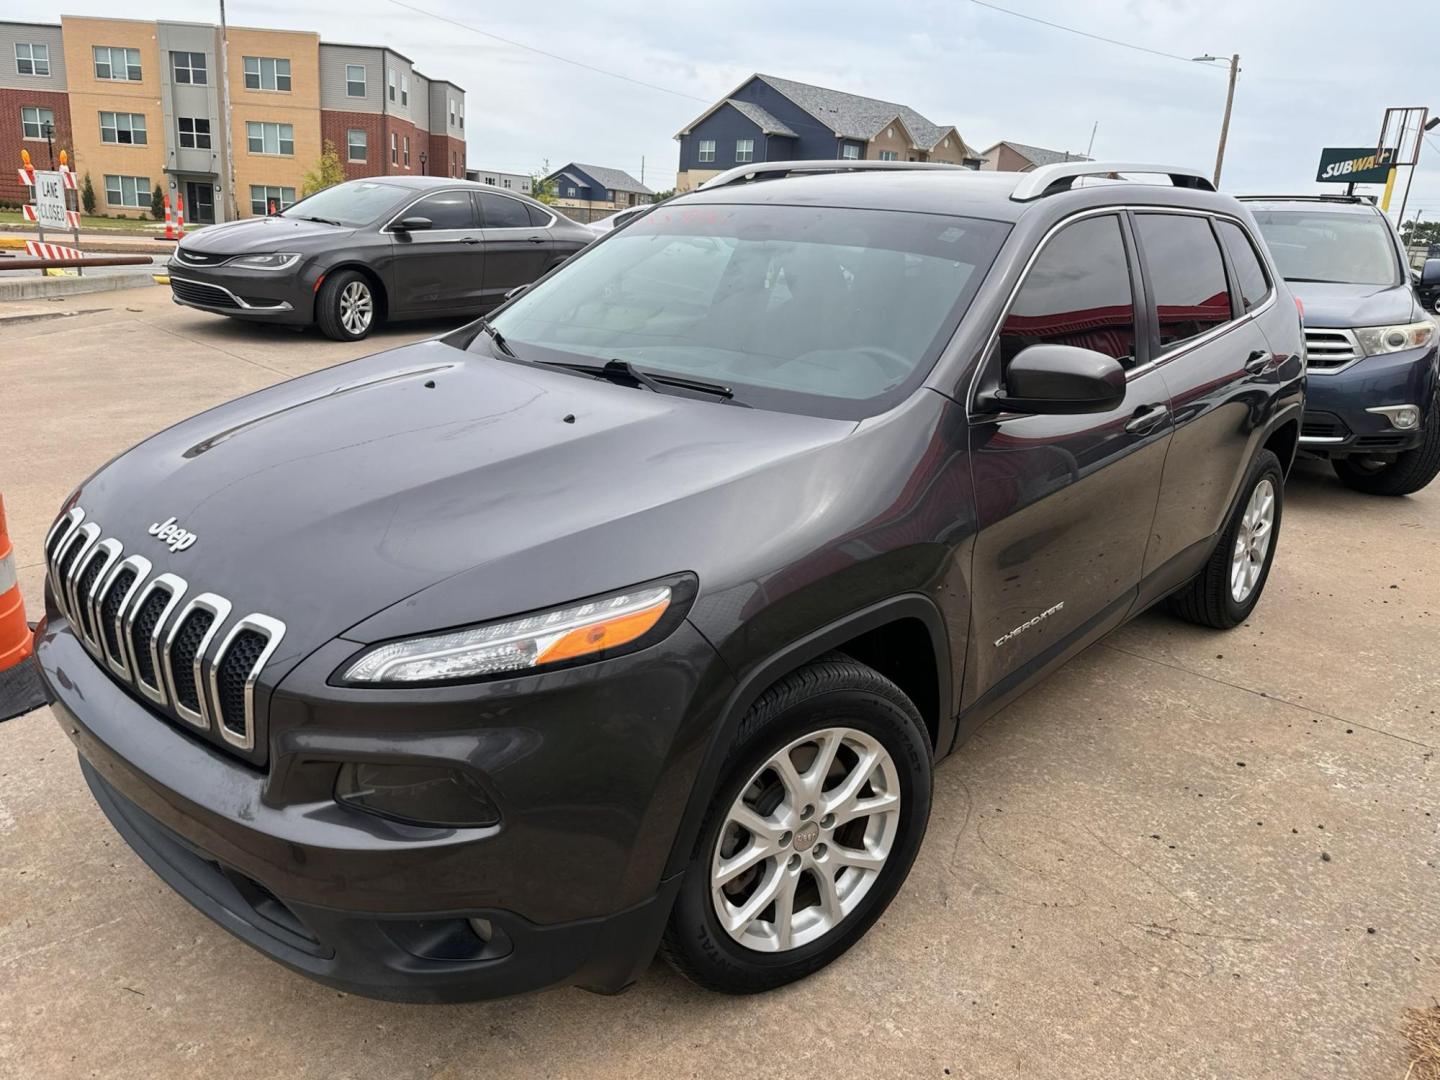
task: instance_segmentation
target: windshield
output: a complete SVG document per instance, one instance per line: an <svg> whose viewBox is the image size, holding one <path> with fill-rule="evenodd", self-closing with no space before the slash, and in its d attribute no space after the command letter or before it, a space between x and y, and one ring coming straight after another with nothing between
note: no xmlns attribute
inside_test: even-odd
<svg viewBox="0 0 1440 1080"><path fill-rule="evenodd" d="M894 404L922 380L959 322L1009 229L1005 223L920 213L793 206L681 204L642 214L523 295L491 321L522 360L601 364L613 359L650 371L725 385L743 404L850 419L872 415ZM482 336L472 348L489 347Z"/></svg>
<svg viewBox="0 0 1440 1080"><path fill-rule="evenodd" d="M1255 218L1282 274L1287 280L1391 286L1400 285L1398 256L1388 226L1378 214L1357 214L1305 208L1290 210L1255 210Z"/></svg>
<svg viewBox="0 0 1440 1080"><path fill-rule="evenodd" d="M349 227L359 227L376 221L415 193L395 185L368 181L352 181L321 190L282 211L281 216L302 219L318 218Z"/></svg>

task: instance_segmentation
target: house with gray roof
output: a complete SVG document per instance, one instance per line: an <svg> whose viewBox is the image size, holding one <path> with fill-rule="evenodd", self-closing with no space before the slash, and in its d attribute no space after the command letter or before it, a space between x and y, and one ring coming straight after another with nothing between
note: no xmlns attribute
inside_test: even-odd
<svg viewBox="0 0 1440 1080"><path fill-rule="evenodd" d="M968 146L954 126L933 122L909 106L757 73L700 115L674 136L680 145L677 191L689 190L723 170L752 162L828 159L934 161L979 167L979 156Z"/></svg>
<svg viewBox="0 0 1440 1080"><path fill-rule="evenodd" d="M1087 161L1092 159L1082 154L1053 150L1010 141L1000 141L982 153L981 169L987 171L1026 172L1044 165L1075 161Z"/></svg>
<svg viewBox="0 0 1440 1080"><path fill-rule="evenodd" d="M572 162L549 174L545 179L547 183L553 181L556 193L554 203L556 207L599 211L623 209L630 206L654 201L654 191L622 170Z"/></svg>

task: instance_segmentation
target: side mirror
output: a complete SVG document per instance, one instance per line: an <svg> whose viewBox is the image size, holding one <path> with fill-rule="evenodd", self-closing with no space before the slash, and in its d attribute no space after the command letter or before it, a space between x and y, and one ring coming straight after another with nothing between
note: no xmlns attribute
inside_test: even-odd
<svg viewBox="0 0 1440 1080"><path fill-rule="evenodd" d="M433 225L432 219L416 216L403 218L393 226L398 230L405 232L431 229Z"/></svg>
<svg viewBox="0 0 1440 1080"><path fill-rule="evenodd" d="M989 395L989 401L999 408L1034 414L1077 414L1109 411L1122 405L1126 391L1125 370L1116 359L1092 350L1059 344L1037 344L1024 349L1011 360L1004 372L1004 389Z"/></svg>
<svg viewBox="0 0 1440 1080"><path fill-rule="evenodd" d="M530 288L530 283L526 283L512 288L505 293L503 299L507 301L511 300L525 292Z"/></svg>
<svg viewBox="0 0 1440 1080"><path fill-rule="evenodd" d="M1426 261L1420 275L1420 285L1425 288L1440 287L1440 258L1431 258Z"/></svg>

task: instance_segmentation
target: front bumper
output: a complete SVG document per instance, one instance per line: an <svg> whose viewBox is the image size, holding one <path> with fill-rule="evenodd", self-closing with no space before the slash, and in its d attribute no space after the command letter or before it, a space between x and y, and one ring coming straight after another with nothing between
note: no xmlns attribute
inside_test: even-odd
<svg viewBox="0 0 1440 1080"><path fill-rule="evenodd" d="M1307 395L1299 448L1333 458L1355 454L1399 453L1418 446L1435 407L1437 354L1435 345L1421 349L1364 358L1334 373L1312 370L1307 381ZM1410 432L1396 429L1385 415L1366 411L1375 406L1414 404L1421 410L1421 424Z"/></svg>
<svg viewBox="0 0 1440 1080"><path fill-rule="evenodd" d="M269 770L264 772L160 718L103 673L55 612L38 633L36 652L57 719L78 749L90 788L117 830L162 878L208 916L273 959L320 981L367 996L418 1002L498 997L567 982L613 992L631 983L652 957L680 879L661 879L709 730L728 686L728 675L711 690L697 690L702 670L717 671L709 645L685 622L656 649L546 676L443 690L442 696L470 692L468 707L440 701L428 717L413 700L381 711L375 690L360 695L368 702L294 702L279 735L273 725ZM503 813L501 824L483 828L418 828L352 810L332 800L334 759L352 756L434 762L446 752L484 770ZM495 931L488 943L469 929L468 918L488 919ZM523 681L533 690L538 707L512 688ZM619 700L633 702L625 715L605 715ZM388 731L366 729L388 713ZM633 738L641 727L653 736L647 745ZM289 675L308 690L304 670ZM323 655L316 672L334 668ZM352 708L350 729L337 728Z"/></svg>
<svg viewBox="0 0 1440 1080"><path fill-rule="evenodd" d="M289 270L275 273L229 269L224 266L195 266L182 263L172 257L165 270L170 278L172 297L176 303L219 314L286 324L307 324L313 321L315 272L307 268L304 262Z"/></svg>

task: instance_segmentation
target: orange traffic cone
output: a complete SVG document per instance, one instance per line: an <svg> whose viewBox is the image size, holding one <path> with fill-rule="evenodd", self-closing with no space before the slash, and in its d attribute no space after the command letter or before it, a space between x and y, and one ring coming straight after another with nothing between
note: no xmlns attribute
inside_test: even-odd
<svg viewBox="0 0 1440 1080"><path fill-rule="evenodd" d="M172 215L170 198L167 193L163 199L165 211L165 240L176 240L174 225L174 221Z"/></svg>
<svg viewBox="0 0 1440 1080"><path fill-rule="evenodd" d="M0 672L4 672L27 659L33 650L32 635L26 618L15 566L13 549L5 523L3 498L0 498Z"/></svg>

